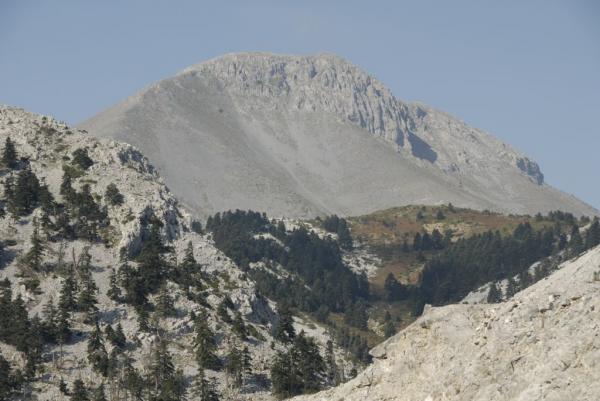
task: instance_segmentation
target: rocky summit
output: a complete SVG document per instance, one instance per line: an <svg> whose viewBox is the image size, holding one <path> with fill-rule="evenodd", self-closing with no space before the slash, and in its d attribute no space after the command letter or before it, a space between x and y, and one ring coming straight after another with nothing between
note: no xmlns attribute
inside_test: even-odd
<svg viewBox="0 0 600 401"><path fill-rule="evenodd" d="M309 217L330 213L357 215L404 204L439 204L451 202L459 206L513 213L534 213L560 209L578 214L595 215L597 210L545 183L540 167L528 157L494 137L445 113L419 103L406 103L396 98L385 85L358 67L335 55L295 56L258 53L229 54L192 66L174 76L158 82L81 124L83 128L98 135L109 136L135 145L151 159L176 195L195 213L206 216L218 211L240 208L265 211L274 216Z"/></svg>

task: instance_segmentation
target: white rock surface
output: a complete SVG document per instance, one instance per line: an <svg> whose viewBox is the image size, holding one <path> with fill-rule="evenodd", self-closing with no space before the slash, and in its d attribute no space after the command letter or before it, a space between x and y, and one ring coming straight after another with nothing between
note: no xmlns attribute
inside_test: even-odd
<svg viewBox="0 0 600 401"><path fill-rule="evenodd" d="M539 167L525 156L492 136L469 126L454 117L420 104L409 104L396 99L383 84L359 68L334 55L292 56L259 53L243 53L223 56L191 67L174 76L156 83L82 124L94 134L114 137L139 147L152 160L177 196L195 212L203 215L234 208L264 210L272 216L309 217L324 213L356 215L405 204L437 204L451 202L460 206L520 213L530 213L560 209L580 214L598 214L597 210L545 184Z"/></svg>
<svg viewBox="0 0 600 401"><path fill-rule="evenodd" d="M375 362L355 379L335 388L314 395L296 398L299 401L352 400L387 401L395 400L418 401L505 401L564 400L595 401L600 399L600 282L594 280L595 273L600 272L600 246L565 264L555 273L516 295L508 302L491 305L454 305L437 308L427 308L423 316L403 331L372 350Z"/></svg>
<svg viewBox="0 0 600 401"><path fill-rule="evenodd" d="M92 193L102 196L108 183L115 183L124 197L124 205L108 209L115 240L111 246L77 240L61 243L45 242L44 263L56 265L61 245L65 264L80 256L85 246L90 250L93 278L99 290L97 296L101 325L121 323L130 345L127 351L138 368L147 367L156 335L139 331L136 314L132 306L110 300L107 295L111 270L119 266L120 247L134 248L140 245L140 218L152 213L164 223L164 237L174 249L177 260L182 261L188 242L192 241L194 256L214 285L207 285L208 321L217 338L219 356L224 357L236 338L231 327L218 317L215 310L227 295L247 325L251 324L262 339L252 338L246 342L253 360L253 372L267 375L273 355L281 344L271 347L273 326L277 320L275 304L266 298L257 296L255 283L215 246L208 236L199 235L189 230L189 215L177 202L147 159L132 146L70 129L63 123L13 107L0 106L0 148L8 135L15 143L19 156L29 158L31 168L39 178L48 184L53 195L58 197L63 164L69 163L65 158L78 148L87 148L94 163L73 185L78 188L83 182L90 184ZM20 281L19 257L29 250L33 215L21 218L16 222L10 217L0 218L0 241L12 240L5 247L0 267L0 280L7 278L12 282L14 298L21 293L31 316L42 315L44 306L51 298L57 303L63 279L54 273L39 273L39 293L29 292ZM60 347L45 346L43 373L33 385L38 400L64 399L57 388L61 377L70 385L76 378L83 378L87 385L98 386L102 378L91 370L87 363L86 338L92 326L83 324L83 314L75 313L73 317L74 328L82 334L62 348L63 355L59 364ZM169 281L168 289L175 301L177 316L161 319L160 325L172 343L170 349L177 367L182 369L190 382L198 369L193 354L193 326L188 314L201 310L200 304L189 300L179 287ZM208 371L207 376L216 378L223 399L273 400L270 392L263 386L241 394L228 387L225 373ZM323 350L330 336L324 327L296 317L296 328L311 330ZM23 367L23 354L0 341L0 353L17 366ZM348 369L354 366L345 353L336 348L340 363ZM0 180L0 194L4 191L4 180ZM131 345L139 340L139 346Z"/></svg>

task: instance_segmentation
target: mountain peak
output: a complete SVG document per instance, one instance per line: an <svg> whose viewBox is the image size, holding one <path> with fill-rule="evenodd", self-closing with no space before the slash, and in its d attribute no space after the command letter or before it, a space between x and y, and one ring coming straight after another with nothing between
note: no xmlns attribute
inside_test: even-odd
<svg viewBox="0 0 600 401"><path fill-rule="evenodd" d="M544 184L539 166L520 152L487 133L469 126L463 121L424 105L402 102L381 82L359 67L338 56L327 53L312 55L285 55L269 53L232 53L194 65L173 77L165 79L81 125L96 134L112 136L140 147L155 163L174 191L195 211L203 215L235 208L261 210L277 216L308 217L331 212L344 215L362 214L399 205L452 203L459 206L515 213L530 213L560 209L580 214L596 214L594 209Z"/></svg>

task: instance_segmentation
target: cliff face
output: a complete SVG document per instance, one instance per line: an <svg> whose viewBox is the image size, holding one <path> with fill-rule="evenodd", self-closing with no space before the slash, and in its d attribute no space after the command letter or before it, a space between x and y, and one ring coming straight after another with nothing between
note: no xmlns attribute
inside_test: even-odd
<svg viewBox="0 0 600 401"><path fill-rule="evenodd" d="M405 204L438 204L451 202L461 206L515 213L533 213L559 209L581 214L597 214L596 210L580 201L545 184L542 172L537 164L501 141L451 116L423 105L402 103L383 84L359 68L338 57L330 55L294 56L250 53L228 55L193 66L172 77L156 83L82 124L94 134L114 137L137 146L152 160L177 196L196 213L204 216L219 211L239 208L265 211L274 216L309 217L325 213L357 215Z"/></svg>
<svg viewBox="0 0 600 401"><path fill-rule="evenodd" d="M371 351L377 361L355 379L336 388L310 396L298 397L298 401L335 400L409 400L414 401L489 400L597 400L600 394L600 300L600 248L595 248L578 258L563 264L560 270L516 295L510 300L501 304L455 305L438 308L429 308L418 321Z"/></svg>

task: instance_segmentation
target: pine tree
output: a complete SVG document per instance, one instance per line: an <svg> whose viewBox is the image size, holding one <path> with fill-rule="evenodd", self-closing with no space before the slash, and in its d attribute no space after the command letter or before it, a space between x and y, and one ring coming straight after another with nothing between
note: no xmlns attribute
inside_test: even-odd
<svg viewBox="0 0 600 401"><path fill-rule="evenodd" d="M60 293L59 304L59 309L67 311L74 311L76 307L75 296L75 281L72 275L70 273L63 281Z"/></svg>
<svg viewBox="0 0 600 401"><path fill-rule="evenodd" d="M180 282L188 287L195 284L196 285L200 284L198 279L201 274L201 269L194 256L193 249L193 245L191 241L189 241L186 248L183 260L179 266L180 276Z"/></svg>
<svg viewBox="0 0 600 401"><path fill-rule="evenodd" d="M18 157L16 149L14 143L9 136L5 139L5 144L2 155L2 164L10 169L14 169L17 165L17 161Z"/></svg>
<svg viewBox="0 0 600 401"><path fill-rule="evenodd" d="M217 392L215 384L207 379L204 372L204 369L200 368L194 380L194 383L192 389L192 393L194 401L219 401L219 397Z"/></svg>
<svg viewBox="0 0 600 401"><path fill-rule="evenodd" d="M107 330L110 326L112 333L112 335L107 337L111 343L114 347L122 350L126 346L127 340L127 339L123 331L123 329L121 324L120 321L117 325L115 330L112 330L112 329L111 325L107 326Z"/></svg>
<svg viewBox="0 0 600 401"><path fill-rule="evenodd" d="M163 254L170 251L170 248L166 247L163 243L160 232L161 222L155 219L151 223L149 235L147 240L143 243L141 251L137 258L138 266L138 272L140 277L143 281L145 290L151 293L159 289L166 275L166 261Z"/></svg>
<svg viewBox="0 0 600 401"><path fill-rule="evenodd" d="M126 390L126 399L130 398L136 400L142 399L142 394L144 387L144 381L140 374L133 366L133 359L126 355L125 354L123 362L123 372L122 383Z"/></svg>
<svg viewBox="0 0 600 401"><path fill-rule="evenodd" d="M24 264L33 270L37 272L41 271L42 267L43 258L45 251L45 247L39 233L39 225L36 217L33 220L33 230L32 235L30 241L30 248L23 258Z"/></svg>
<svg viewBox="0 0 600 401"><path fill-rule="evenodd" d="M347 250L351 250L353 246L352 238L345 219L340 219L338 224L337 231L338 239L339 243L342 248Z"/></svg>
<svg viewBox="0 0 600 401"><path fill-rule="evenodd" d="M171 316L175 316L176 312L173 299L169 293L166 285L163 285L160 291L158 296L156 308L156 312L159 317L165 318Z"/></svg>
<svg viewBox="0 0 600 401"><path fill-rule="evenodd" d="M16 394L21 380L12 372L12 368L9 362L0 354L0 400L8 400Z"/></svg>
<svg viewBox="0 0 600 401"><path fill-rule="evenodd" d="M105 388L104 383L102 383L95 389L94 390L92 396L92 401L107 401L105 395Z"/></svg>
<svg viewBox="0 0 600 401"><path fill-rule="evenodd" d="M292 347L285 352L280 351L276 354L271 369L272 389L274 394L280 397L284 398L308 392L313 392L318 391L321 387L322 377L324 377L326 368L325 362L319 353L319 349L315 341L301 332L294 340Z"/></svg>
<svg viewBox="0 0 600 401"><path fill-rule="evenodd" d="M238 311L237 311L234 318L232 328L234 332L238 335L240 339L244 341L247 340L248 331L240 312Z"/></svg>
<svg viewBox="0 0 600 401"><path fill-rule="evenodd" d="M214 334L208 325L207 321L203 315L196 318L195 325L195 331L194 344L196 360L200 368L217 370L220 366L219 358L216 355L216 344Z"/></svg>
<svg viewBox="0 0 600 401"><path fill-rule="evenodd" d="M97 303L96 294L98 290L94 280L89 272L83 276L82 288L77 299L77 309L80 311L86 312L88 321L93 321L98 309L96 305Z"/></svg>
<svg viewBox="0 0 600 401"><path fill-rule="evenodd" d="M141 306L136 308L137 316L138 329L143 332L149 332L150 330L148 319L149 318L147 309L145 307Z"/></svg>
<svg viewBox="0 0 600 401"><path fill-rule="evenodd" d="M527 268L519 273L519 286L520 290L522 290L530 286L532 282L532 277Z"/></svg>
<svg viewBox="0 0 600 401"><path fill-rule="evenodd" d="M512 275L508 277L507 281L506 294L506 298L508 299L513 297L518 291L518 286L514 279Z"/></svg>
<svg viewBox="0 0 600 401"><path fill-rule="evenodd" d="M99 325L96 322L94 329L90 334L87 345L87 356L88 360L96 372L97 372L106 377L108 365L108 354L104 345L104 341L102 335Z"/></svg>
<svg viewBox="0 0 600 401"><path fill-rule="evenodd" d="M586 235L585 248L590 249L599 245L600 245L600 223L597 217L595 217L587 231Z"/></svg>
<svg viewBox="0 0 600 401"><path fill-rule="evenodd" d="M72 186L72 178L70 174L65 170L63 173L59 194L63 196L63 199L70 205L74 204L74 200L76 193Z"/></svg>
<svg viewBox="0 0 600 401"><path fill-rule="evenodd" d="M495 282L494 282L490 284L490 286L487 298L487 302L490 303L497 303L501 302L502 298L502 295Z"/></svg>
<svg viewBox="0 0 600 401"><path fill-rule="evenodd" d="M325 356L326 370L327 380L330 385L335 386L340 383L340 375L339 368L337 364L334 352L334 345L332 341L328 340L326 344L326 352Z"/></svg>
<svg viewBox="0 0 600 401"><path fill-rule="evenodd" d="M153 359L149 371L149 382L154 386L154 399L163 401L177 401L181 399L185 392L183 373L175 370L172 357L168 350L168 344L166 340L161 338L158 341L153 351Z"/></svg>
<svg viewBox="0 0 600 401"><path fill-rule="evenodd" d="M57 324L57 338L61 346L68 343L70 341L72 333L71 330L71 325L70 321L71 317L69 310L59 307L58 313Z"/></svg>
<svg viewBox="0 0 600 401"><path fill-rule="evenodd" d="M105 193L105 198L106 202L112 206L119 206L123 204L124 202L124 197L120 192L117 187L114 183L112 183L107 186Z"/></svg>
<svg viewBox="0 0 600 401"><path fill-rule="evenodd" d="M244 347L242 351L242 364L243 372L245 376L248 376L252 374L252 359L251 355L247 346L244 346Z"/></svg>
<svg viewBox="0 0 600 401"><path fill-rule="evenodd" d="M284 343L288 343L292 342L296 335L295 329L293 325L293 318L290 309L284 303L278 308L279 320L275 330L274 337L278 340Z"/></svg>
<svg viewBox="0 0 600 401"><path fill-rule="evenodd" d="M71 401L90 401L90 399L88 390L85 385L81 379L76 379L73 384L73 388L71 392Z"/></svg>
<svg viewBox="0 0 600 401"><path fill-rule="evenodd" d="M107 291L107 296L112 300L117 303L121 302L122 298L122 294L121 289L118 284L117 275L114 269L111 269L111 271L109 279L109 288Z"/></svg>
<svg viewBox="0 0 600 401"><path fill-rule="evenodd" d="M396 328L388 311L386 311L386 313L384 321L384 336L387 338L392 337L395 333L396 335Z"/></svg>
<svg viewBox="0 0 600 401"><path fill-rule="evenodd" d="M577 255L583 251L584 249L583 239L582 239L579 228L577 226L573 226L572 232L571 234L571 238L569 242L569 246L571 253L573 256Z"/></svg>
<svg viewBox="0 0 600 401"><path fill-rule="evenodd" d="M41 188L40 183L36 175L31 170L29 165L17 174L16 182L12 188L12 195L11 199L7 199L9 203L9 209L11 208L16 212L17 216L28 216L39 204Z"/></svg>
<svg viewBox="0 0 600 401"><path fill-rule="evenodd" d="M94 164L93 160L89 156L87 148L80 148L75 150L72 154L72 160L73 164L79 167L84 170L86 170Z"/></svg>
<svg viewBox="0 0 600 401"><path fill-rule="evenodd" d="M243 379L243 365L242 354L241 352L235 343L230 345L230 349L226 357L225 371L232 379L234 386L238 388L242 385Z"/></svg>
<svg viewBox="0 0 600 401"><path fill-rule="evenodd" d="M52 297L51 296L44 306L43 310L44 322L44 326L48 342L53 342L57 341L58 333L58 312L54 305Z"/></svg>

